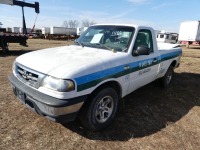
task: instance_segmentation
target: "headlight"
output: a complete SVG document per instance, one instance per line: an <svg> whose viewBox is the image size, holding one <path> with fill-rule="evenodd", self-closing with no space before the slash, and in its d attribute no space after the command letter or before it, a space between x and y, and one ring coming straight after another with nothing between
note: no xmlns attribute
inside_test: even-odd
<svg viewBox="0 0 200 150"><path fill-rule="evenodd" d="M47 76L43 81L43 82L42 86L49 89L61 92L68 92L74 90L75 88L74 82L70 80L65 80L56 78L49 76Z"/></svg>

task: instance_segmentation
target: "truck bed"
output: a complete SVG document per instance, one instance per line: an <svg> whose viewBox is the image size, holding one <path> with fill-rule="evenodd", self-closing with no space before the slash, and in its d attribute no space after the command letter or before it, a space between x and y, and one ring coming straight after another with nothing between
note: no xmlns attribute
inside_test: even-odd
<svg viewBox="0 0 200 150"><path fill-rule="evenodd" d="M177 48L181 46L178 44L162 43L157 42L159 43L157 43L158 47L158 50L173 50L173 48Z"/></svg>

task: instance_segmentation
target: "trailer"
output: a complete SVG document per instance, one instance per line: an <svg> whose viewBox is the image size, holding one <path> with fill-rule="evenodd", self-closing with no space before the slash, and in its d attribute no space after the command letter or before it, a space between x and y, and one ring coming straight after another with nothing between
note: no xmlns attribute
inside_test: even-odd
<svg viewBox="0 0 200 150"><path fill-rule="evenodd" d="M9 33L5 31L0 31L0 47L3 51L5 53L9 51L8 47L9 43L18 43L23 46L27 46L27 42L26 42L28 38L27 30L26 25L24 13L24 7L36 8L35 9L35 11L38 15L39 11L39 4L40 3L36 2L32 4L33 3L28 3L23 1L13 0L0 0L0 4L4 4L11 5L20 6L22 9L22 17L23 27L20 32L20 28L18 27L14 27L12 31L14 33ZM20 33L21 31L21 35Z"/></svg>
<svg viewBox="0 0 200 150"><path fill-rule="evenodd" d="M9 51L8 47L8 43L18 43L23 46L26 46L27 44L26 39L27 41L28 37L29 36L25 35L10 34L4 33L0 33L0 46L5 54L8 50Z"/></svg>
<svg viewBox="0 0 200 150"><path fill-rule="evenodd" d="M177 43L178 39L178 34L177 33L173 33L162 31L157 33L157 38L156 38L158 43L169 43L173 44Z"/></svg>
<svg viewBox="0 0 200 150"><path fill-rule="evenodd" d="M53 35L72 35L76 36L77 34L77 29L75 28L70 28L60 27L56 27L52 26L51 28L50 26L50 34Z"/></svg>
<svg viewBox="0 0 200 150"><path fill-rule="evenodd" d="M0 32L6 32L6 28L0 28Z"/></svg>
<svg viewBox="0 0 200 150"><path fill-rule="evenodd" d="M42 27L42 33L43 35L47 35L50 34L50 27Z"/></svg>
<svg viewBox="0 0 200 150"><path fill-rule="evenodd" d="M86 30L87 30L88 27L78 27L77 30L77 36L79 36Z"/></svg>
<svg viewBox="0 0 200 150"><path fill-rule="evenodd" d="M30 34L32 30L31 28L26 28L27 34ZM25 30L23 28L19 28L19 33L22 34L23 34L23 30Z"/></svg>
<svg viewBox="0 0 200 150"><path fill-rule="evenodd" d="M180 44L186 45L186 47L189 47L189 45L200 45L200 21L183 21L185 22L181 22L179 32L179 36L178 40Z"/></svg>
<svg viewBox="0 0 200 150"><path fill-rule="evenodd" d="M8 27L6 29L6 33L12 33L12 28Z"/></svg>
<svg viewBox="0 0 200 150"><path fill-rule="evenodd" d="M43 27L42 30L42 34L43 38L51 40L69 40L76 39L78 37L77 32L77 28L72 28L58 27L52 26L50 27Z"/></svg>
<svg viewBox="0 0 200 150"><path fill-rule="evenodd" d="M12 29L12 33L19 33L20 31L20 27L13 27Z"/></svg>

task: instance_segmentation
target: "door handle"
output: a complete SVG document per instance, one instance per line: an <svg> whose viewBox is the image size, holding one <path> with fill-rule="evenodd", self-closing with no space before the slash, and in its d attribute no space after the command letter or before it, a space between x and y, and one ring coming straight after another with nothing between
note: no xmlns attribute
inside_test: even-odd
<svg viewBox="0 0 200 150"><path fill-rule="evenodd" d="M157 58L153 58L153 62L157 62L159 60Z"/></svg>

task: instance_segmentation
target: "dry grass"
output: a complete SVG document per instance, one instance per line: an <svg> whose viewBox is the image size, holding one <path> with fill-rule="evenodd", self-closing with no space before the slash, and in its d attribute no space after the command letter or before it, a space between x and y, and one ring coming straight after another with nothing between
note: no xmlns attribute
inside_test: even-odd
<svg viewBox="0 0 200 150"><path fill-rule="evenodd" d="M81 128L77 122L70 123L64 126L60 124L50 121L32 112L24 106L16 99L11 90L7 77L11 72L12 63L17 56L30 51L44 48L70 44L65 41L58 41L36 40L28 40L29 47L24 48L15 44L10 45L11 52L7 55L3 55L0 51L0 150L21 149L93 149L137 149L141 150L146 149L175 149L173 150L182 149L200 150L200 48L187 49L183 47L183 56L181 60L181 65L175 72L174 80L169 89L163 90L157 87L156 83L150 84L142 88L127 96L123 106L123 108L115 122L105 130L101 132L89 132Z"/></svg>

